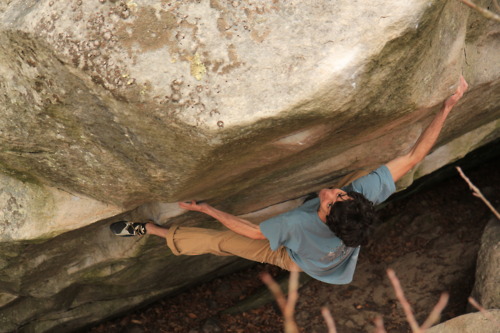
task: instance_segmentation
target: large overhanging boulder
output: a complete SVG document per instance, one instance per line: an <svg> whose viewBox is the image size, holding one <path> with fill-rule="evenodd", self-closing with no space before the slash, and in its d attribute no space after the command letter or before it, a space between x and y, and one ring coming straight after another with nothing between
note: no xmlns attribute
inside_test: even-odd
<svg viewBox="0 0 500 333"><path fill-rule="evenodd" d="M500 92L499 27L456 1L379 1L360 4L349 1L169 1L11 1L0 3L0 143L2 230L0 248L0 327L12 330L21 327L39 332L59 327L74 328L124 310L205 278L210 272L222 273L237 266L231 258L173 258L158 240L118 240L111 238L104 222L91 223L139 207L135 212L115 218L151 217L160 222L202 224L206 221L194 213L182 215L171 202L201 198L240 215L298 197L337 181L353 171L375 167L408 150L463 74L470 84L470 90L451 114L434 152L398 185L403 186L499 136L498 124Z"/></svg>

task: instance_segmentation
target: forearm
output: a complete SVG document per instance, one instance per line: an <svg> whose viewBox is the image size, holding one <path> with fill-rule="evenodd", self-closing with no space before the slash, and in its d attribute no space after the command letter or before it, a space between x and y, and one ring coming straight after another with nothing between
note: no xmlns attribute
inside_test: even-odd
<svg viewBox="0 0 500 333"><path fill-rule="evenodd" d="M394 159L386 164L395 182L401 178L426 156L434 145L442 129L446 119L451 110L467 89L468 85L464 78L461 75L460 81L455 94L448 98L441 109L421 135L409 153Z"/></svg>
<svg viewBox="0 0 500 333"><path fill-rule="evenodd" d="M241 235L248 237L252 239L266 239L260 230L258 225L254 224L249 221L219 210L211 206L207 205L203 207L202 212L216 219L228 228L233 231Z"/></svg>
<svg viewBox="0 0 500 333"><path fill-rule="evenodd" d="M390 171L394 181L396 182L408 172L426 156L435 143L443 126L447 116L451 108L444 106L424 131L410 151L406 154L398 157L386 164L386 165Z"/></svg>
<svg viewBox="0 0 500 333"><path fill-rule="evenodd" d="M428 126L421 135L409 153L409 157L414 164L420 162L430 151L434 145L444 125L446 119L450 111L451 111L451 107L444 105Z"/></svg>

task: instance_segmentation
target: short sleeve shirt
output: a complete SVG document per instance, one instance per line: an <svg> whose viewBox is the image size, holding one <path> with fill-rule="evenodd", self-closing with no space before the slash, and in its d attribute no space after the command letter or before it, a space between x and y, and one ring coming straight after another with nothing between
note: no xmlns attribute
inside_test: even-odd
<svg viewBox="0 0 500 333"><path fill-rule="evenodd" d="M319 206L319 197L306 202L301 206L291 211L279 215L267 220L260 224L260 229L265 236L269 240L271 249L276 250L283 245L292 259L303 271L314 278L327 283L336 284L345 284L351 282L359 254L360 247L353 248L345 246L342 242L319 217L317 213ZM346 191L355 191L360 193L375 204L379 204L388 198L395 190L395 185L388 168L384 165L369 174L354 181L342 189Z"/></svg>

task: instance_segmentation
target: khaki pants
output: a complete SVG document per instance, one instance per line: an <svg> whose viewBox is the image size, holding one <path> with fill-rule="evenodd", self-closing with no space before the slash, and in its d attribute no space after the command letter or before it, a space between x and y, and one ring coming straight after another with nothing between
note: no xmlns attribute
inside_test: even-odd
<svg viewBox="0 0 500 333"><path fill-rule="evenodd" d="M287 270L291 270L295 265L284 247L280 247L277 251L272 251L268 240L255 240L238 234L230 230L224 231L200 228L172 226L168 231L166 238L167 245L175 255L191 255L212 254L220 256L229 256L233 255L257 262L273 264Z"/></svg>

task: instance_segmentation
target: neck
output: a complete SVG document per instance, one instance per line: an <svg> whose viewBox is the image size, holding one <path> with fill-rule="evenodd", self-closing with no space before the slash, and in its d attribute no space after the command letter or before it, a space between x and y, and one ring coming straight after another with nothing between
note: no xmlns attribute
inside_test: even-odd
<svg viewBox="0 0 500 333"><path fill-rule="evenodd" d="M326 223L326 214L320 210L318 210L317 213L320 220L324 223Z"/></svg>

